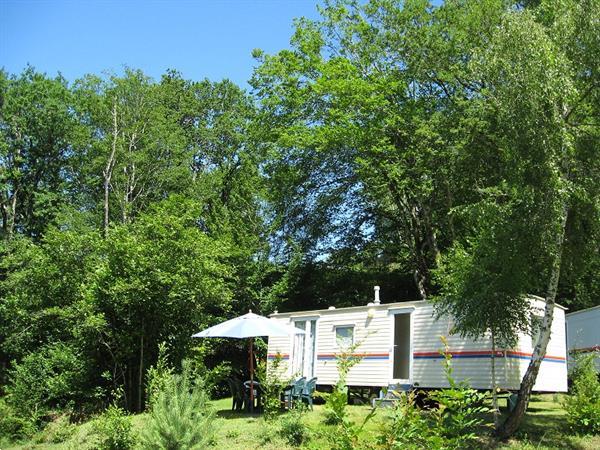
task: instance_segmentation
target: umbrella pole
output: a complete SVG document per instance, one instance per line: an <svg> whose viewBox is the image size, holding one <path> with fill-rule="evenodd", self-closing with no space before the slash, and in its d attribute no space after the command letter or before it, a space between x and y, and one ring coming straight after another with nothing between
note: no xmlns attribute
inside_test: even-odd
<svg viewBox="0 0 600 450"><path fill-rule="evenodd" d="M253 346L253 341L254 337L250 338L250 402L251 400L250 407L250 411L253 412L254 404L254 369Z"/></svg>

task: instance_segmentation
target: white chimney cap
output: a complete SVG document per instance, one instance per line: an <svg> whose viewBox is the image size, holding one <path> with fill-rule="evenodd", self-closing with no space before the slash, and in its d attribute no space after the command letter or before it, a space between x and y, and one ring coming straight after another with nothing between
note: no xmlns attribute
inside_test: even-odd
<svg viewBox="0 0 600 450"><path fill-rule="evenodd" d="M330 306L329 305L328 310L334 310L337 308L334 306Z"/></svg>
<svg viewBox="0 0 600 450"><path fill-rule="evenodd" d="M374 294L375 292L374 304L378 305L381 303L380 300L379 294L380 288L379 286L374 286Z"/></svg>

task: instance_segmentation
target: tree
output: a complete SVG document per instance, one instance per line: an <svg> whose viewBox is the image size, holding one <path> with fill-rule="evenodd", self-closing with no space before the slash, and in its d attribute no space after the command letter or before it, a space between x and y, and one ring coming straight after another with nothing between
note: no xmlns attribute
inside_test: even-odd
<svg viewBox="0 0 600 450"><path fill-rule="evenodd" d="M178 117L169 106L161 85L154 83L140 71L126 69L123 78L113 75L108 80L89 75L76 83L75 92L79 117L88 129L88 138L83 150L86 154L80 165L82 188L90 192L90 197L83 199L88 208L97 208L103 211L102 225L106 235L111 222L128 223L152 202L165 198L170 193L182 193L189 183L188 158L181 128L177 121Z"/></svg>
<svg viewBox="0 0 600 450"><path fill-rule="evenodd" d="M273 182L280 230L283 236L293 238L310 254L325 255L345 245L355 249L378 238L383 246L397 248L396 262L408 260L418 295L425 299L432 290L431 269L435 267L441 251L451 242L456 231L448 213L457 202L453 161L454 146L460 143L453 124L464 105L461 101L474 89L462 78L469 51L486 38L501 10L501 2L491 1L467 7L456 1L435 9L425 1L408 1L401 5L391 1L372 1L362 4L352 1L325 2L320 21L298 20L291 43L293 48L270 56L255 52L261 63L251 81L262 106L262 120L271 155L267 170Z"/></svg>
<svg viewBox="0 0 600 450"><path fill-rule="evenodd" d="M35 71L33 67L28 67L18 76L8 76L4 71L0 72L0 234L5 239L11 238L16 232L39 239L45 228L63 204L68 200L74 148L78 140L79 128L71 108L71 95L65 80L59 77L52 79Z"/></svg>
<svg viewBox="0 0 600 450"><path fill-rule="evenodd" d="M590 129L588 120L593 116L596 80L589 77L597 69L580 64L589 59L574 60L568 49L578 38L582 25L592 26L593 17L598 17L598 8L574 5L564 6L542 2L537 10L508 10L486 49L479 50L471 66L481 87L473 98L471 112L478 118L479 130L488 137L485 149L473 143L466 147L467 152L479 152L481 164L495 160L494 169L500 171L500 182L481 179L480 199L463 209L472 221L471 233L457 242L447 257L445 267L440 271L443 288L438 303L439 312L450 312L457 319L457 331L469 335L480 335L488 331L506 345L510 345L519 331L531 330L530 311L526 293L542 293L546 304L540 327L540 335L527 371L522 381L516 408L497 432L500 437L508 437L517 429L524 413L549 340L565 250L572 244L566 237L570 226L583 222L594 223L598 215L598 191L593 180L598 175L598 164L589 160L590 144L597 146L597 130ZM548 14L555 18L561 16L559 23L548 21ZM465 124L475 123L468 115ZM593 51L591 46L581 53Z"/></svg>

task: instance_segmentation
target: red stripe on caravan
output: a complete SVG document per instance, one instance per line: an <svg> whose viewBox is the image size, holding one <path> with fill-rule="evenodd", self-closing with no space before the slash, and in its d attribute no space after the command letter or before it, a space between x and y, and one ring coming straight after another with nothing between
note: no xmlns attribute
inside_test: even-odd
<svg viewBox="0 0 600 450"><path fill-rule="evenodd" d="M350 356L356 357L360 357L379 356L389 356L389 353L385 352L387 353L354 353ZM334 353L328 353L326 354L322 353L324 354L319 354L316 356L321 357L335 357L338 355Z"/></svg>
<svg viewBox="0 0 600 450"><path fill-rule="evenodd" d="M476 351L454 351L448 352L453 356L491 356L493 352L490 350L478 350ZM413 355L417 357L444 357L438 352L414 352ZM531 357L534 355L531 353L522 352L514 351L506 351L506 356L518 356ZM565 360L565 357L557 356L546 355L543 359ZM500 357L504 357L505 355L503 351L496 351L494 356Z"/></svg>

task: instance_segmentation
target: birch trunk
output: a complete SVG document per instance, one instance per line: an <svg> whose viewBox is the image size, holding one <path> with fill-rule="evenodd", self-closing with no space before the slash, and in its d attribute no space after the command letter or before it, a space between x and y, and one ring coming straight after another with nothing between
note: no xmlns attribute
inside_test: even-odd
<svg viewBox="0 0 600 450"><path fill-rule="evenodd" d="M109 200L111 181L112 176L115 163L116 151L118 134L117 117L117 107L116 100L113 104L112 114L113 124L113 136L110 154L105 169L103 170L104 184L104 235L107 237L109 225L109 217L110 209Z"/></svg>
<svg viewBox="0 0 600 450"><path fill-rule="evenodd" d="M498 397L498 389L496 379L496 361L495 363L496 355L496 349L495 334L493 329L491 333L492 347L491 365L492 383L492 403L494 423L494 427L497 429L500 423L499 420Z"/></svg>
<svg viewBox="0 0 600 450"><path fill-rule="evenodd" d="M516 432L520 425L525 413L539 370L542 361L545 355L550 338L554 312L556 295L560 276L563 243L565 234L568 211L568 207L566 203L563 206L560 228L556 235L556 239L554 243L554 255L545 300L545 308L540 330L540 336L535 346L531 361L523 378L520 387L516 407L496 433L500 439L506 439Z"/></svg>

